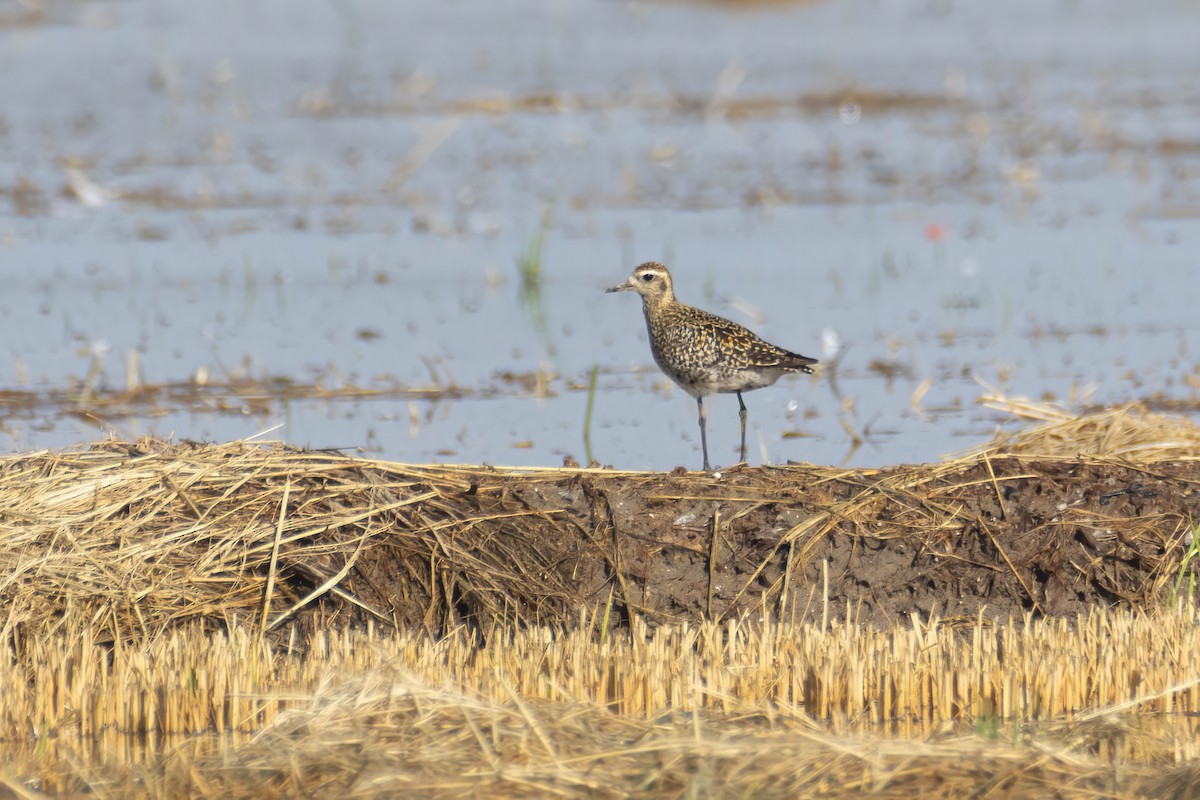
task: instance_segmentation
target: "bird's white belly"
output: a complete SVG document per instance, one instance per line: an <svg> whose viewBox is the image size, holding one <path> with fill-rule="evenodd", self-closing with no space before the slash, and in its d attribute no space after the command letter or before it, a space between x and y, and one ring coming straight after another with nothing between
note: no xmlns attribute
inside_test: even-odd
<svg viewBox="0 0 1200 800"><path fill-rule="evenodd" d="M776 382L786 371L766 369L726 372L716 369L709 369L681 374L671 371L664 370L675 383L691 396L700 397L720 393L732 393L742 391L748 391L768 386Z"/></svg>

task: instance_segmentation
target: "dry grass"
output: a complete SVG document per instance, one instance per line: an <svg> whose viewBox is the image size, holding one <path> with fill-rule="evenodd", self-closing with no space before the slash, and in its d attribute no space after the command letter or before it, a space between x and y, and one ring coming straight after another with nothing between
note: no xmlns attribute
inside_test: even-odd
<svg viewBox="0 0 1200 800"><path fill-rule="evenodd" d="M1168 501L1124 510L1106 498L1062 510L1034 493L1053 480L1061 493L1092 493L1086 468L1110 470L1103 458L1066 466L984 455L941 464L884 470L846 470L813 466L735 472L725 476L656 474L574 469L509 471L486 468L407 465L243 443L201 445L147 441L100 443L75 451L0 458L0 623L6 635L35 636L46 630L99 624L102 641L145 640L186 621L201 621L215 631L241 619L261 634L280 635L297 618L312 626L371 620L400 629L416 625L430 633L500 620L562 624L614 594L621 619L641 615L662 623L769 610L788 620L797 609L842 615L865 594L852 594L854 570L871 568L873 606L905 593L917 578L934 603L951 581L963 600L953 613L973 615L972 593L999 613L1056 610L1036 575L1064 570L1060 583L1083 600L1098 593L1136 604L1155 601L1174 578L1192 513L1181 488ZM1134 464L1109 480L1155 481L1162 491L1190 483ZM897 569L921 568L889 586L875 580L884 558ZM1079 531L1115 536L1116 545L1079 549ZM930 613L924 599L910 609Z"/></svg>
<svg viewBox="0 0 1200 800"><path fill-rule="evenodd" d="M1106 763L1054 733L990 739L971 735L913 739L844 735L818 729L799 717L769 710L743 715L668 712L651 721L616 715L586 703L530 701L513 692L502 701L418 680L389 668L322 685L248 742L216 748L208 741L187 741L141 763L104 763L66 747L20 757L6 768L9 788L55 794L99 792L102 796L347 797L434 796L756 797L853 796L958 798L984 792L1010 797L1054 796L1062 798L1191 796L1200 778L1193 764L1174 767ZM1127 720L1094 727L1099 739L1116 740L1140 735Z"/></svg>
<svg viewBox="0 0 1200 800"><path fill-rule="evenodd" d="M151 636L189 620L229 622L253 617L260 632L269 631L325 598L338 598L344 607L399 627L398 618L359 600L341 584L370 545L399 570L396 591L422 594L392 597L394 606L418 621L447 609L441 575L429 573L431 556L471 573L497 613L503 612L504 597L527 595L526 587L544 586L545 557L515 529L488 537L496 547L492 552L470 552L454 539L482 523L554 514L526 509L474 514L460 502L473 484L470 474L445 468L397 465L324 453L238 444L205 446L146 440L138 443L106 442L78 452L29 454L0 460L1 596L5 598L6 631L38 631L76 622L102 622L106 641ZM553 603L556 586L534 590L539 601Z"/></svg>
<svg viewBox="0 0 1200 800"><path fill-rule="evenodd" d="M1084 709L1114 709L1150 715L1196 715L1200 710L1200 672L1185 654L1200 652L1200 633L1194 608L1152 613L1097 611L1073 620L1015 620L997 626L982 618L968 629L916 623L883 631L855 624L833 623L827 629L747 620L649 628L637 619L629 630L602 631L602 621L586 618L572 628L502 628L483 636L460 630L437 639L420 633L318 631L288 647L274 647L241 627L229 634L205 632L197 626L178 629L138 647L100 645L93 629L63 631L8 647L0 675L0 739L33 742L48 737L99 737L105 732L163 736L257 731L278 721L280 713L333 678L394 668L422 683L446 685L497 702L534 700L600 707L623 718L653 720L665 714L716 712L723 716L785 718L846 733L891 731L912 738L984 723L1032 725L1092 718ZM1142 751L1135 741L1104 750L1103 756L1142 760L1200 757L1200 749L1190 735L1171 743L1172 753Z"/></svg>
<svg viewBox="0 0 1200 800"><path fill-rule="evenodd" d="M1124 459L1145 464L1200 459L1200 429L1186 416L1153 412L1143 403L1131 403L1077 414L1055 404L1008 396L992 391L980 398L981 405L1005 412L1028 425L1013 433L1000 432L989 444L966 451L965 456L1012 454L1025 456L1068 457L1087 456Z"/></svg>
<svg viewBox="0 0 1200 800"><path fill-rule="evenodd" d="M1162 590L1180 570L1180 542L1192 525L1185 496L1200 438L1191 423L1130 407L1075 419L1009 400L1046 423L954 462L893 470L852 471L815 467L669 476L594 470L511 471L393 464L275 447L108 442L65 453L38 453L0 459L0 734L10 745L0 781L14 795L192 796L597 795L956 797L981 792L1012 796L1193 796L1200 787L1195 719L1200 709L1200 631L1194 606L1164 607ZM1054 600L1037 575L1054 555L1065 592L1080 592L1100 577L1121 606L1056 617L901 614L891 625L857 623L864 599L837 607L833 595L856 574L871 576L870 603L887 590L876 571L891 547L908 564L927 558L950 581L990 580L990 603L1006 586L1037 608ZM699 564L701 613L665 613L651 607L670 586L648 568L671 553L670 569ZM1063 475L1119 479L1084 503L1037 497L1045 484L1086 491ZM1103 528L1114 536L1102 551L1083 534ZM665 534L639 528L651 515L666 519ZM871 554L867 572L852 572L858 551ZM1035 500L1051 510L1045 519L1027 516Z"/></svg>

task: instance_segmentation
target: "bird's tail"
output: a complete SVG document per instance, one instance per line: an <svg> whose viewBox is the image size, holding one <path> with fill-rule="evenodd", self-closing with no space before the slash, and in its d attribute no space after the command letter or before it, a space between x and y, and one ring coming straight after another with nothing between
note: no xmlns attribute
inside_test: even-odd
<svg viewBox="0 0 1200 800"><path fill-rule="evenodd" d="M809 365L814 365L820 362L816 359L804 356L796 353L788 352L786 358L782 361L781 366L799 371L806 374L813 374L813 371Z"/></svg>

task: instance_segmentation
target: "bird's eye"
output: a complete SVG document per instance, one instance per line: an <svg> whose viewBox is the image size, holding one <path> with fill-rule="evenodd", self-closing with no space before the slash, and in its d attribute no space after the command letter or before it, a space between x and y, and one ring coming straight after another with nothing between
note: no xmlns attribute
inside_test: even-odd
<svg viewBox="0 0 1200 800"><path fill-rule="evenodd" d="M641 277L644 282L651 282L654 278L654 273L644 273Z"/></svg>

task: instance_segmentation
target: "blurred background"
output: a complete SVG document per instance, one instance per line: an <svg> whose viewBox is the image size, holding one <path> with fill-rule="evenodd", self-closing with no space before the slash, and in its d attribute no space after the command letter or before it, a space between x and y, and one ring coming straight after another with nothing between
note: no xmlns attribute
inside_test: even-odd
<svg viewBox="0 0 1200 800"><path fill-rule="evenodd" d="M821 359L824 370L748 394L750 462L873 465L925 461L980 443L1013 419L979 402L999 392L1078 407L1135 400L1190 413L1198 406L1197 299L1200 295L1200 5L1192 0L980 3L946 0L814 2L622 2L618 0L0 0L0 445L15 450L68 446L110 434L224 440L255 436L412 462L558 465L567 457L633 469L700 465L695 404L654 368L637 299L602 293L645 259L669 263L680 299L742 322L778 345ZM706 403L713 463L737 461L737 399L723 395Z"/></svg>

